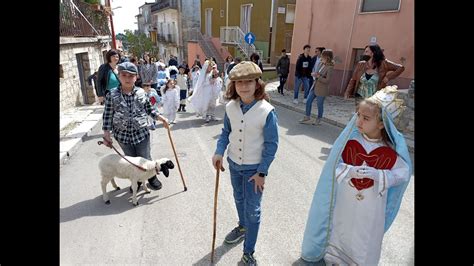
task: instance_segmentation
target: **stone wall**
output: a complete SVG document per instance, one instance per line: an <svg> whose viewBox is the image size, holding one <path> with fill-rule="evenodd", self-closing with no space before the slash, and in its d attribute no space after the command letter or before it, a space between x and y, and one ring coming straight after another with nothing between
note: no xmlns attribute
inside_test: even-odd
<svg viewBox="0 0 474 266"><path fill-rule="evenodd" d="M92 104L95 100L95 93L93 86L87 85L87 79L93 72L97 71L99 67L103 62L103 51L107 51L109 47L103 47L96 42L79 42L73 43L69 42L60 44L60 68L62 68L62 76L59 80L60 88L59 87L60 99L60 111L62 111L77 106L85 105L83 94L81 90L81 86L78 62L76 55L79 54L82 59L82 67L84 75L84 83L88 104Z"/></svg>

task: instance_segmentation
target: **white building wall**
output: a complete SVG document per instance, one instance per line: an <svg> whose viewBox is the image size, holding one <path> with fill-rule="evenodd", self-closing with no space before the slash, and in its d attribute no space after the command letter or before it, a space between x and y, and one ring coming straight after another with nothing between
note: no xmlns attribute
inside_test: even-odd
<svg viewBox="0 0 474 266"><path fill-rule="evenodd" d="M178 57L178 62L182 62L182 55L178 50L176 46L182 42L180 37L180 33L178 27L178 11L174 9L167 9L160 12L155 13L157 24L157 31L158 35L162 35L168 38L168 34L171 34L173 40L175 40L175 43L158 42L159 52L159 56L167 63L170 57L168 56L173 55Z"/></svg>
<svg viewBox="0 0 474 266"><path fill-rule="evenodd" d="M60 99L60 111L62 111L77 106L84 105L83 96L81 91L81 87L78 63L77 64L76 54L83 53L87 53L87 60L84 61L84 71L85 79L94 72L98 70L99 66L104 62L103 51L108 51L111 46L102 47L98 42L86 42L74 43L69 42L60 44L60 61L59 63L63 70L63 77L59 79L60 89L59 87ZM92 103L95 98L95 91L92 86L89 86L86 80L85 84L88 98Z"/></svg>

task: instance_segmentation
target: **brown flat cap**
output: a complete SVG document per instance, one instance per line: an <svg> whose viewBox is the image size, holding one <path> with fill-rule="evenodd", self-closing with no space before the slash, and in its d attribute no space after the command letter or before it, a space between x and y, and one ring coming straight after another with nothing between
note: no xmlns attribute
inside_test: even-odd
<svg viewBox="0 0 474 266"><path fill-rule="evenodd" d="M244 61L234 66L229 74L229 78L231 81L246 80L251 80L256 79L261 77L262 73L262 72L259 66L252 62L248 61Z"/></svg>

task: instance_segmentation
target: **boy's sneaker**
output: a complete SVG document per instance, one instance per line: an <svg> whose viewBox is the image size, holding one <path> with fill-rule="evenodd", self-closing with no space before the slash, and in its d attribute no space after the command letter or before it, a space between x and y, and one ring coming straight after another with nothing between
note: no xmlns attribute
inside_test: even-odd
<svg viewBox="0 0 474 266"><path fill-rule="evenodd" d="M245 265L253 266L257 266L257 262L254 256L253 257L253 253L251 254L247 253L243 253L242 259L241 260L244 264Z"/></svg>
<svg viewBox="0 0 474 266"><path fill-rule="evenodd" d="M240 239L245 237L246 229L243 227L239 225L240 226L235 227L231 232L227 234L224 241L229 244L232 244L238 242Z"/></svg>

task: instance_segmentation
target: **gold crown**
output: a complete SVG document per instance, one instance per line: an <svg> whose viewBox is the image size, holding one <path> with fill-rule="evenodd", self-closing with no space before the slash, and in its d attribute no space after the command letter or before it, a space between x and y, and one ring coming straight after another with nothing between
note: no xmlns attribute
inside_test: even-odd
<svg viewBox="0 0 474 266"><path fill-rule="evenodd" d="M401 99L397 99L397 95L398 93L396 84L392 86L388 86L378 91L372 96L369 99L376 102L381 108L385 108L386 112L390 115L395 122L399 120L403 111L405 110L406 106L403 106L404 101Z"/></svg>

